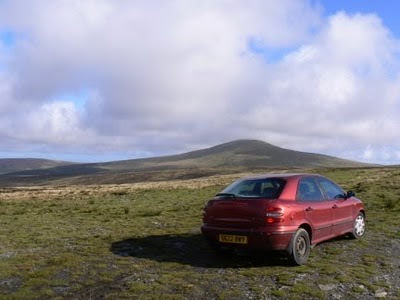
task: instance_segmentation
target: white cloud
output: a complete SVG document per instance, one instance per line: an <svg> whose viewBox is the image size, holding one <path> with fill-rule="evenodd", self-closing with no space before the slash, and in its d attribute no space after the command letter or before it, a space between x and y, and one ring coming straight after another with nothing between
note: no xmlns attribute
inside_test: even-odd
<svg viewBox="0 0 400 300"><path fill-rule="evenodd" d="M259 138L286 147L309 151L320 151L338 155L351 153L352 158L365 159L363 149L368 146L385 145L400 149L399 135L400 91L399 42L375 15L350 15L339 13L324 19L318 6L313 6L310 1L122 1L100 0L95 1L61 0L24 1L14 0L0 2L0 28L10 28L19 35L12 52L0 54L0 65L6 65L0 80L0 137L11 137L22 144L39 144L56 149L65 145L77 151L126 151L133 148L140 152L166 153L191 149L197 145L208 145L238 138ZM81 112L73 102L57 101L57 94L79 91L83 89L93 90ZM267 51L287 53L283 58L267 62L261 54L250 51L248 42L253 39ZM396 160L395 155L386 155L387 160ZM3 148L8 148L4 138Z"/></svg>
<svg viewBox="0 0 400 300"><path fill-rule="evenodd" d="M34 110L14 116L8 120L8 125L9 132L14 138L22 140L28 143L36 143L43 144L47 143L70 147L69 146L85 145L87 141L90 143L89 139L94 137L90 131L82 128L80 113L73 102L59 101L45 104Z"/></svg>
<svg viewBox="0 0 400 300"><path fill-rule="evenodd" d="M31 128L31 138L43 139L43 133L46 132L46 138L44 142L49 141L62 144L69 144L74 143L75 140L81 141L83 134L80 127L81 127L79 113L74 104L75 103L55 101L55 102L43 105L37 110L28 115L25 121Z"/></svg>
<svg viewBox="0 0 400 300"><path fill-rule="evenodd" d="M368 145L364 151L363 154L363 159L367 161L371 161L374 157L375 155L373 150L371 146L372 145Z"/></svg>

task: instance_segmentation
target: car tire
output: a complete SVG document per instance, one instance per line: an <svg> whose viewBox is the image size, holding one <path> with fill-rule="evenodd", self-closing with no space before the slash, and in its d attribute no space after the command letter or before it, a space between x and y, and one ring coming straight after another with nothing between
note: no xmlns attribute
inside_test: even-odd
<svg viewBox="0 0 400 300"><path fill-rule="evenodd" d="M308 259L310 252L311 247L310 244L310 240L308 232L304 229L303 228L299 228L294 235L291 240L289 249L290 249L289 253L289 258L290 262L294 265L303 265Z"/></svg>
<svg viewBox="0 0 400 300"><path fill-rule="evenodd" d="M351 233L351 237L355 239L361 238L364 235L366 226L365 220L365 216L364 214L360 212L355 219L353 225L353 229Z"/></svg>

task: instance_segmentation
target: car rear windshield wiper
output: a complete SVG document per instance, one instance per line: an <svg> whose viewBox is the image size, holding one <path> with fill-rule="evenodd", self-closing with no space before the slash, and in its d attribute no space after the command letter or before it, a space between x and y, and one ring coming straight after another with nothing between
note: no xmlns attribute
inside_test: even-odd
<svg viewBox="0 0 400 300"><path fill-rule="evenodd" d="M215 195L218 196L223 196L227 197L236 198L236 195L232 193L219 193Z"/></svg>

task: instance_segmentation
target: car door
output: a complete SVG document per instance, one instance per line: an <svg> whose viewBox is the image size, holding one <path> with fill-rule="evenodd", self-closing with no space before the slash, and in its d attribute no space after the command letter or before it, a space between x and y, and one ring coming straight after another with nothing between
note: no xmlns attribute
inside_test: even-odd
<svg viewBox="0 0 400 300"><path fill-rule="evenodd" d="M333 224L332 231L333 235L340 235L347 232L352 229L353 223L352 208L352 204L350 200L346 200L345 193L338 185L331 181L325 178L319 177L318 182L323 192L326 199L331 203L332 211L332 226Z"/></svg>
<svg viewBox="0 0 400 300"><path fill-rule="evenodd" d="M319 242L332 236L331 228L332 226L332 206L330 202L326 200L317 183L315 178L311 176L307 177L304 177L299 180L297 194L297 201L301 206L304 211L306 219L312 227L313 231L312 238L312 242L315 243Z"/></svg>

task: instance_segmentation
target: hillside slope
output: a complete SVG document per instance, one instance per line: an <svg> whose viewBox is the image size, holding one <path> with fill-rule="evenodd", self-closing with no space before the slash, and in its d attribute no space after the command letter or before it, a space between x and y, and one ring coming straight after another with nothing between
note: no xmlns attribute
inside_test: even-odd
<svg viewBox="0 0 400 300"><path fill-rule="evenodd" d="M8 158L6 159L0 159L0 174L32 170L51 168L72 164L76 163L61 161L57 161L44 159L30 158Z"/></svg>

